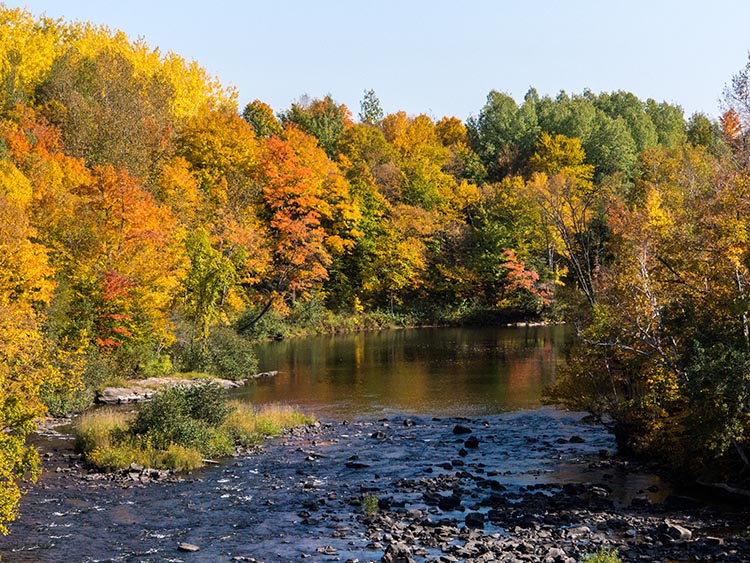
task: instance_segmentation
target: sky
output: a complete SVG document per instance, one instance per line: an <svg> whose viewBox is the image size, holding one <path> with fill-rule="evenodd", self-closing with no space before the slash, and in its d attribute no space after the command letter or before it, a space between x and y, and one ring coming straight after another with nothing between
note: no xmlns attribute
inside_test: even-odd
<svg viewBox="0 0 750 563"><path fill-rule="evenodd" d="M722 89L748 63L750 3L745 0L538 0L534 2L503 0L215 0L209 1L173 0L4 0L7 7L25 7L34 14L69 20L89 21L123 31L133 39L143 38L148 44L198 62L224 84L238 89L240 107L257 98L282 112L303 95L318 99L330 93L337 102L346 104L356 117L365 90L374 89L386 113L403 110L412 115L424 113L436 119L448 114L463 120L480 112L491 89L511 94L519 103L531 86L541 94L555 96L561 89L571 93L627 90L643 99L652 98L680 105L688 118L695 111L718 117Z"/></svg>

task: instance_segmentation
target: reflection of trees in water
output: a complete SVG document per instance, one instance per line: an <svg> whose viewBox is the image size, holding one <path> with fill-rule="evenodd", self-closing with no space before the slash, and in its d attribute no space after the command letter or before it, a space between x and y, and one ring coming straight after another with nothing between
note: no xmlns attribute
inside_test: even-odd
<svg viewBox="0 0 750 563"><path fill-rule="evenodd" d="M262 370L279 369L278 378L260 382L250 396L254 402L280 401L308 405L330 405L349 404L353 409L346 414L369 413L379 406L408 412L446 414L459 405L476 413L531 407L538 404L543 388L552 382L557 362L565 341L565 332L559 327L528 327L521 329L431 329L387 331L325 338L309 338L269 344L259 351Z"/></svg>

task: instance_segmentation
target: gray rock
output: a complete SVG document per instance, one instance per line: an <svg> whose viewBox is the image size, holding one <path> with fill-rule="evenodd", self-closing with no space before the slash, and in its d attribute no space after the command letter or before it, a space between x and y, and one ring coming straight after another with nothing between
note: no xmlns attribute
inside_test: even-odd
<svg viewBox="0 0 750 563"><path fill-rule="evenodd" d="M666 535L675 540L688 541L692 539L692 532L686 528L669 520L665 520L658 528L658 532Z"/></svg>
<svg viewBox="0 0 750 563"><path fill-rule="evenodd" d="M200 547L196 545L188 543L180 543L177 547L178 550L184 552L195 552L200 551Z"/></svg>
<svg viewBox="0 0 750 563"><path fill-rule="evenodd" d="M547 563L563 563L568 559L567 555L564 550L556 547L553 547L548 550L544 560Z"/></svg>
<svg viewBox="0 0 750 563"><path fill-rule="evenodd" d="M392 542L388 544L381 560L382 563L416 563L413 557L410 549L405 543L399 542Z"/></svg>

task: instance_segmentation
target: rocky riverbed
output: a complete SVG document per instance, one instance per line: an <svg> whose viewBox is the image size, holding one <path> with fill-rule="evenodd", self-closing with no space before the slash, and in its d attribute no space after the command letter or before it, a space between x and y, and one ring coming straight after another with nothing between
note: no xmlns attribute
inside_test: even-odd
<svg viewBox="0 0 750 563"><path fill-rule="evenodd" d="M469 419L406 417L350 422L325 422L296 430L258 450L183 477L133 468L117 475L94 475L82 467L63 436L50 434L39 441L47 472L23 500L21 520L11 525L12 535L0 540L3 562L42 562L301 562L516 562L573 563L602 546L617 548L625 562L749 562L750 544L744 534L750 521L744 506L704 502L673 488L645 468L614 459L612 438L600 427L581 422L581 417L549 409Z"/></svg>

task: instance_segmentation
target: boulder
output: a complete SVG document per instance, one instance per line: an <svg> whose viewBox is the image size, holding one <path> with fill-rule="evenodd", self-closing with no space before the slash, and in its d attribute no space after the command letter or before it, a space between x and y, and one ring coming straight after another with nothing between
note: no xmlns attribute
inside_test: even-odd
<svg viewBox="0 0 750 563"><path fill-rule="evenodd" d="M457 435L466 434L472 433L472 429L467 426L460 424L456 424L458 425L455 425L452 432Z"/></svg>
<svg viewBox="0 0 750 563"><path fill-rule="evenodd" d="M659 533L667 535L673 540L688 541L692 539L692 532L686 528L669 520L665 520L664 523L660 524L658 528Z"/></svg>
<svg viewBox="0 0 750 563"><path fill-rule="evenodd" d="M457 509L461 504L461 498L454 494L446 496L441 496L441 497L438 503L439 508L444 511L448 511Z"/></svg>
<svg viewBox="0 0 750 563"><path fill-rule="evenodd" d="M412 555L410 548L404 543L396 541L389 543L385 550L384 555L381 560L382 563L416 563Z"/></svg>
<svg viewBox="0 0 750 563"><path fill-rule="evenodd" d="M471 512L466 515L465 520L466 526L472 528L484 528L485 520L485 514L478 512Z"/></svg>
<svg viewBox="0 0 750 563"><path fill-rule="evenodd" d="M465 440L464 445L467 448L478 448L479 444L479 440L476 436L472 436Z"/></svg>

